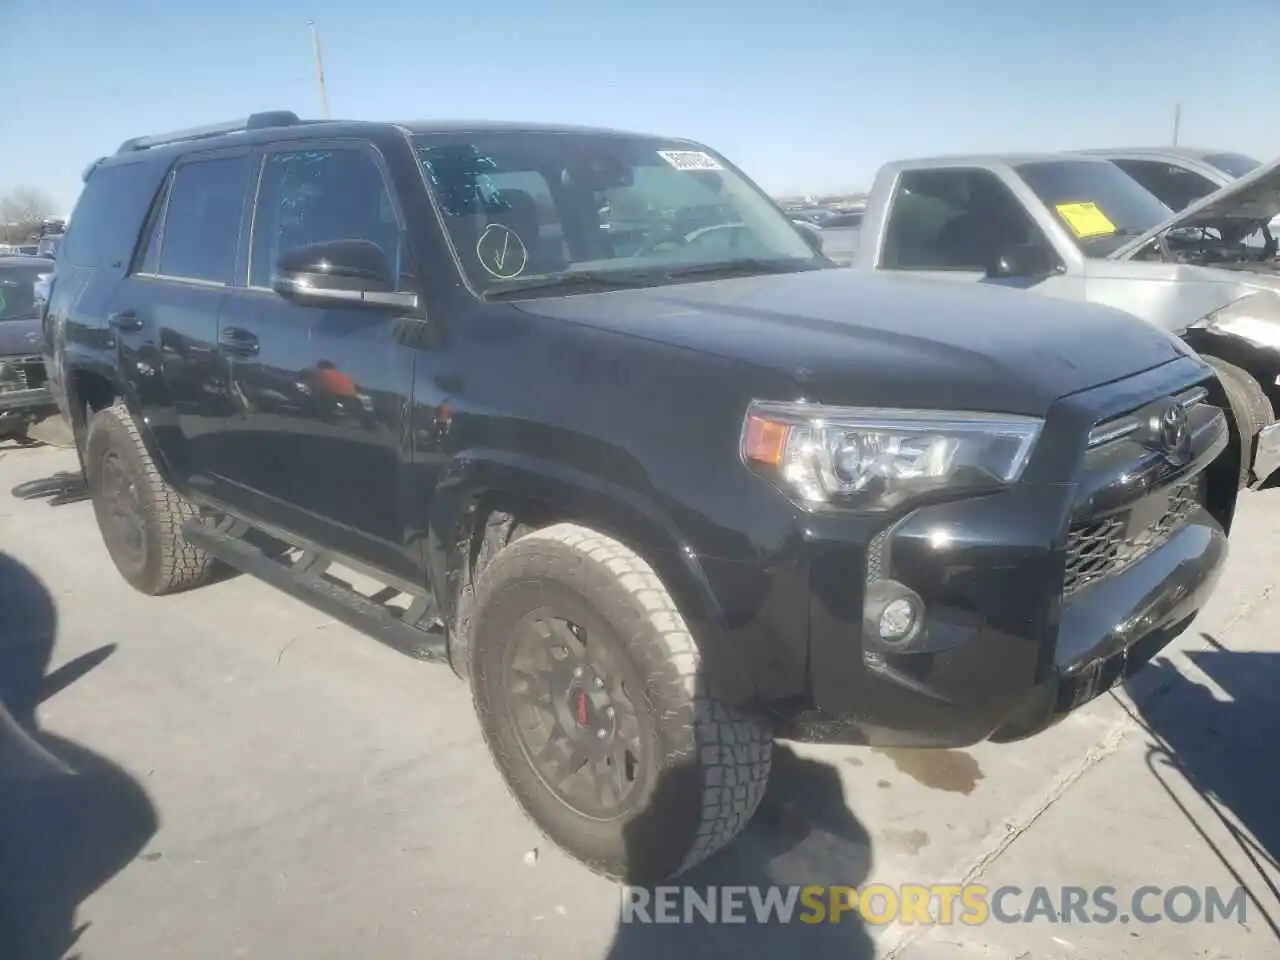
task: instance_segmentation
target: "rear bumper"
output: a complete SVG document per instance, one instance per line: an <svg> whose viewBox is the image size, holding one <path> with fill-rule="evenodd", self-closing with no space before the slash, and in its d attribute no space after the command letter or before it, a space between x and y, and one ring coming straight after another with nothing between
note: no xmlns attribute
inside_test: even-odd
<svg viewBox="0 0 1280 960"><path fill-rule="evenodd" d="M18 423L32 423L58 413L58 408L49 390L43 387L0 392L0 432Z"/></svg>

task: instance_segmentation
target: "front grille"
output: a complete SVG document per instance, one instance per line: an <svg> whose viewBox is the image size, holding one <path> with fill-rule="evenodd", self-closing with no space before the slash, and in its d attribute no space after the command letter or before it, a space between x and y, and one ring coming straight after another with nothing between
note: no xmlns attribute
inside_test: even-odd
<svg viewBox="0 0 1280 960"><path fill-rule="evenodd" d="M45 369L41 357L0 357L0 392L9 392L40 388L46 385Z"/></svg>
<svg viewBox="0 0 1280 960"><path fill-rule="evenodd" d="M1115 575L1152 552L1186 524L1205 498L1205 476L1202 472L1155 493L1127 509L1101 518L1078 521L1071 525L1068 536L1064 596L1068 596L1103 578ZM1152 508L1158 511L1153 518L1150 514Z"/></svg>

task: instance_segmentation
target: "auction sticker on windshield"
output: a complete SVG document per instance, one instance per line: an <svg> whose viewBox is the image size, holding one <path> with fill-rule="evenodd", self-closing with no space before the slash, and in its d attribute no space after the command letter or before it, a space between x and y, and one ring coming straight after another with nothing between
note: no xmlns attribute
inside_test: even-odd
<svg viewBox="0 0 1280 960"><path fill-rule="evenodd" d="M1114 234L1117 228L1093 202L1059 203L1055 209L1073 231L1077 237L1083 239Z"/></svg>
<svg viewBox="0 0 1280 960"><path fill-rule="evenodd" d="M657 151L658 155L675 168L679 170L695 171L708 170L719 170L723 169L722 165L707 153L700 151Z"/></svg>

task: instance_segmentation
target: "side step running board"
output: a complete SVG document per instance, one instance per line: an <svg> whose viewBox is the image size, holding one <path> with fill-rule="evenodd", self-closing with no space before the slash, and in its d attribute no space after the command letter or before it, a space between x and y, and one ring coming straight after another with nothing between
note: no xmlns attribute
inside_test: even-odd
<svg viewBox="0 0 1280 960"><path fill-rule="evenodd" d="M200 521L188 521L184 526L184 533L191 544L208 552L229 566L256 577L348 625L419 661L447 662L447 643L437 618L433 600L429 595L415 596L407 611L392 607L387 602L404 591L389 586L373 597L365 596L352 586L325 572L332 563L342 563L341 559L313 550L303 550L301 557L293 560L287 553L278 557L268 554L243 536L250 528L241 523L224 524L216 528Z"/></svg>

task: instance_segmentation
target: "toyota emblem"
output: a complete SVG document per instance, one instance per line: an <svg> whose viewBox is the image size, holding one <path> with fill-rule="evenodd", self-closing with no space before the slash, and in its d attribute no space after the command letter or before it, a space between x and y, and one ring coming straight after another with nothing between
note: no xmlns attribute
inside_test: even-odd
<svg viewBox="0 0 1280 960"><path fill-rule="evenodd" d="M1186 411L1181 404L1172 401L1161 413L1158 418L1156 432L1161 446L1166 454L1175 455L1184 451L1190 440L1190 430Z"/></svg>

